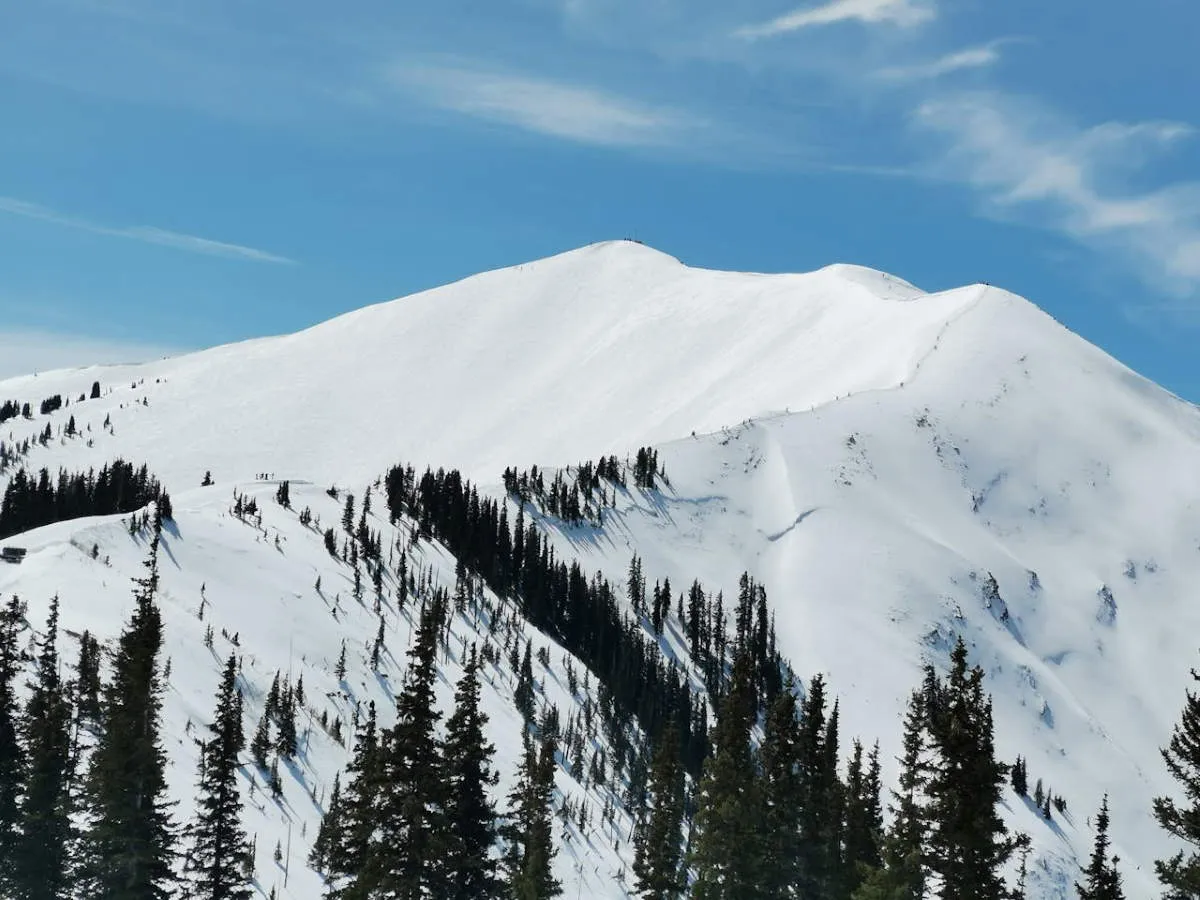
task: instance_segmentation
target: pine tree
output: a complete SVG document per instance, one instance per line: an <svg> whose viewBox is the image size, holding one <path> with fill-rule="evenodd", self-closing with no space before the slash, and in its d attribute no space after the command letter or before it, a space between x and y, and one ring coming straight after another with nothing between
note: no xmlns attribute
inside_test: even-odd
<svg viewBox="0 0 1200 900"><path fill-rule="evenodd" d="M279 761L279 756L277 752L271 760L268 772L268 786L271 792L273 798L277 800L281 798L283 793L283 787L278 767Z"/></svg>
<svg viewBox="0 0 1200 900"><path fill-rule="evenodd" d="M627 595L635 615L640 619L645 613L645 580L642 570L641 559L635 553L630 562L627 578Z"/></svg>
<svg viewBox="0 0 1200 900"><path fill-rule="evenodd" d="M1013 789L1017 794L1022 797L1026 796L1028 792L1027 769L1026 761L1019 755L1011 768L1011 782Z"/></svg>
<svg viewBox="0 0 1200 900"><path fill-rule="evenodd" d="M441 895L438 868L430 863L438 858L445 798L444 775L434 733L439 717L434 695L438 635L444 618L441 602L436 600L427 605L421 615L402 690L397 698L397 723L382 735L380 746L380 787L376 807L376 824L368 846L368 858L364 869L369 873L370 889L388 898L416 898Z"/></svg>
<svg viewBox="0 0 1200 900"><path fill-rule="evenodd" d="M313 869L321 873L327 873L333 844L341 828L341 790L339 771L335 776L329 799L318 827L318 832L313 844L308 861Z"/></svg>
<svg viewBox="0 0 1200 900"><path fill-rule="evenodd" d="M368 896L370 888L370 873L366 872L369 838L375 826L374 809L379 785L379 745L376 727L376 710L373 701L368 708L368 714L359 725L352 759L347 769L347 785L336 804L331 805L325 816L325 825L330 831L324 858L325 868L331 880L331 888L328 895L331 900L359 900Z"/></svg>
<svg viewBox="0 0 1200 900"><path fill-rule="evenodd" d="M880 786L880 768L877 744L868 761L864 761L862 743L856 740L853 744L852 752L847 774L842 882L839 892L841 896L852 896L869 872L879 867L882 862L879 845L882 835L882 819L879 796Z"/></svg>
<svg viewBox="0 0 1200 900"><path fill-rule="evenodd" d="M271 749L270 726L268 714L265 709L260 718L253 737L250 748L252 758L261 771L268 767L268 755Z"/></svg>
<svg viewBox="0 0 1200 900"><path fill-rule="evenodd" d="M924 797L928 779L925 694L919 690L911 694L905 717L898 789L893 791L890 809L892 824L883 841L881 849L882 865L868 874L853 895L854 900L924 900L926 893L925 859L927 850L928 823Z"/></svg>
<svg viewBox="0 0 1200 900"><path fill-rule="evenodd" d="M24 790L20 811L21 827L17 857L17 896L25 900L56 900L64 895L69 883L68 847L72 836L70 786L73 774L70 732L71 713L70 704L60 679L57 646L59 605L57 595L52 601L45 633L42 639L31 696L26 707L23 725L27 761Z"/></svg>
<svg viewBox="0 0 1200 900"><path fill-rule="evenodd" d="M681 828L684 814L684 775L679 758L679 731L673 724L663 730L653 759L649 776L650 811L639 824L635 842L635 857L633 867L636 895L647 900L678 900L687 884L682 867L683 853Z"/></svg>
<svg viewBox="0 0 1200 900"><path fill-rule="evenodd" d="M339 656L335 666L335 677L340 681L344 681L346 674L346 664L345 641L343 640L340 647Z"/></svg>
<svg viewBox="0 0 1200 900"><path fill-rule="evenodd" d="M272 684L268 692L265 703L264 714L269 720L274 720L278 714L281 696L281 685L280 672L277 670L274 676Z"/></svg>
<svg viewBox="0 0 1200 900"><path fill-rule="evenodd" d="M298 743L295 713L296 707L294 694L290 684L286 684L280 693L276 711L276 719L277 729L275 743L276 752L281 758L290 759L296 755L298 748Z"/></svg>
<svg viewBox="0 0 1200 900"><path fill-rule="evenodd" d="M380 665L382 652L384 647L385 629L384 619L381 615L379 618L376 636L372 645L371 660L371 665L373 670L378 671Z"/></svg>
<svg viewBox="0 0 1200 900"><path fill-rule="evenodd" d="M1182 850L1169 859L1156 861L1155 867L1159 881L1166 887L1165 900L1192 900L1200 896L1200 695L1189 689L1186 693L1184 708L1167 747L1160 750L1168 771L1181 787L1185 798L1182 806L1172 797L1158 797L1153 800L1153 813L1160 827L1173 837L1190 845L1186 852ZM1193 682L1200 681L1200 673L1192 668L1191 675Z"/></svg>
<svg viewBox="0 0 1200 900"><path fill-rule="evenodd" d="M491 853L497 838L496 810L487 790L496 783L496 775L490 763L495 749L486 739L487 716L480 707L479 663L476 648L472 646L455 693L455 708L446 725L446 734L441 747L447 793L445 816L446 845L444 855L446 900L492 900L503 895L502 885L497 873L497 863Z"/></svg>
<svg viewBox="0 0 1200 900"><path fill-rule="evenodd" d="M938 702L927 713L928 728L937 756L928 787L931 803L930 865L942 879L941 900L1000 900L1008 894L1000 872L1015 847L996 811L1007 772L1005 766L994 758L992 706L982 687L983 673L979 667L968 668L966 646L960 638L951 656L951 671L937 693Z"/></svg>
<svg viewBox="0 0 1200 900"><path fill-rule="evenodd" d="M1096 818L1096 833L1092 852L1088 866L1084 869L1085 883L1075 883L1079 900L1124 900L1120 873L1117 867L1118 859L1115 855L1110 859L1108 854L1109 846L1108 830L1110 821L1107 795L1105 795Z"/></svg>
<svg viewBox="0 0 1200 900"><path fill-rule="evenodd" d="M514 691L513 699L514 705L522 715L527 725L532 721L535 711L535 699L531 652L531 642L527 640L521 662L518 671L518 681Z"/></svg>
<svg viewBox="0 0 1200 900"><path fill-rule="evenodd" d="M75 698L77 717L80 722L99 723L101 713L100 704L101 683L100 678L100 650L98 640L85 630L79 640L80 645L78 659L76 667Z"/></svg>
<svg viewBox="0 0 1200 900"><path fill-rule="evenodd" d="M502 832L508 844L505 860L511 900L548 900L561 894L561 884L553 877L552 864L556 851L553 844L550 806L554 790L555 744L550 740L544 739L539 749L525 731L524 750L517 783L509 798L509 816Z"/></svg>
<svg viewBox="0 0 1200 900"><path fill-rule="evenodd" d="M754 896L760 875L763 835L758 813L761 807L750 734L756 716L752 663L749 653L741 652L735 658L732 683L722 702L712 737L714 752L705 762L699 793L695 820L698 833L693 846L691 865L697 870L691 894L696 900L737 900Z"/></svg>
<svg viewBox="0 0 1200 900"><path fill-rule="evenodd" d="M13 886L8 883L17 868L17 857L19 850L19 802L25 767L24 751L21 745L19 726L19 708L14 685L20 666L22 657L19 645L19 636L25 617L24 606L14 594L0 612L0 897Z"/></svg>
<svg viewBox="0 0 1200 900"><path fill-rule="evenodd" d="M235 656L231 654L225 666L219 687L210 738L202 743L196 817L189 830L190 848L188 867L190 877L189 896L201 900L242 900L251 896L252 891L243 873L248 843L241 826L242 803L237 784L238 756L246 744L242 721L242 699L236 684L237 665Z"/></svg>
<svg viewBox="0 0 1200 900"><path fill-rule="evenodd" d="M800 799L800 844L798 893L802 896L829 897L837 891L841 871L841 831L844 801L844 788L838 777L838 723L837 706L826 716L826 698L824 678L818 674L811 681L801 706L798 763ZM753 582L748 595L753 596Z"/></svg>
<svg viewBox="0 0 1200 900"><path fill-rule="evenodd" d="M762 746L762 775L761 786L763 805L762 824L764 844L764 856L760 870L759 890L764 900L773 900L791 897L800 879L801 849L800 821L803 802L800 777L800 733L795 688L789 677L787 684L775 699L767 715Z"/></svg>
<svg viewBox="0 0 1200 900"><path fill-rule="evenodd" d="M162 645L162 622L155 600L158 583L157 556L159 536L156 531L146 563L147 575L136 581L134 613L121 636L113 664L113 677L104 692L103 731L91 758L87 780L82 893L95 900L162 900L171 896L176 880L171 864L175 835L165 795L165 757L160 738L161 684L156 660Z"/></svg>

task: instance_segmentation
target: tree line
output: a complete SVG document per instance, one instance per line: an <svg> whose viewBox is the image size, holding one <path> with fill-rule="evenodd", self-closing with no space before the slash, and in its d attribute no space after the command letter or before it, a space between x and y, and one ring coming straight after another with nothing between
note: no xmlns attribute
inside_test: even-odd
<svg viewBox="0 0 1200 900"><path fill-rule="evenodd" d="M633 720L654 740L671 721L677 724L685 770L696 775L707 752L708 712L705 700L692 689L676 661L665 659L657 641L651 639L635 618L622 610L616 589L600 575L587 576L578 562L559 559L551 543L532 522L526 523L522 507L510 527L506 505L479 495L478 490L457 471L427 470L418 480L412 468L399 465L389 470L385 478L386 499L393 522L406 515L413 519L422 535L441 540L467 570L477 573L498 596L511 599L529 623L547 633L592 671L612 698L614 713L623 721Z"/></svg>
<svg viewBox="0 0 1200 900"><path fill-rule="evenodd" d="M158 584L156 530L143 577L135 580L134 611L115 645L108 682L100 684L100 644L84 632L74 680L62 679L58 658L58 604L55 598L33 662L33 681L24 707L18 701L14 683L25 662L20 644L26 607L13 595L0 613L0 896L17 900L58 900L69 897L158 899L174 896L181 881L175 852L180 839L166 794L166 758L160 733L163 677L159 656L163 638L162 619L155 600ZM203 816L184 832L199 866L224 869L227 859L212 856L211 847L223 847L222 839L208 840ZM203 779L200 794L208 795Z"/></svg>
<svg viewBox="0 0 1200 900"><path fill-rule="evenodd" d="M44 467L34 476L20 468L9 481L0 504L0 537L6 537L48 524L80 517L129 513L155 502L163 518L170 520L172 513L169 495L145 464L138 466L119 458L99 469L72 473L60 468L56 479Z"/></svg>
<svg viewBox="0 0 1200 900"><path fill-rule="evenodd" d="M500 816L489 793L497 779L492 760L494 748L486 738L487 717L480 707L479 656L473 646L465 657L462 676L456 687L453 711L439 736L440 715L434 695L439 641L449 611L439 594L422 606L403 684L396 698L397 721L390 729L377 729L374 703L358 729L345 783L337 781L309 860L328 880L327 897L336 900L385 897L484 900L549 898L561 892L553 873L552 805L557 746L555 733L526 728L516 785L508 798L508 811Z"/></svg>
<svg viewBox="0 0 1200 900"><path fill-rule="evenodd" d="M883 791L879 750L855 740L844 757L838 703L820 675L800 689L776 651L764 590L743 575L728 638L720 600L695 584L676 604L679 625L693 655L718 658L713 724L691 714L698 699L644 633L654 628L639 559L631 562L628 591L641 605L640 620L618 614L613 588L554 558L553 548L528 528L508 529L505 511L455 474L396 468L387 477L389 511L445 542L460 560L515 601L532 623L575 645L615 707L639 723L647 771L644 784L630 772L626 802L635 821L633 889L645 898L859 900L1007 900L1025 896L1027 838L1009 833L998 813L1006 789L1027 793L1025 760L1009 766L996 759L991 699L962 639L955 644L945 676L928 666L906 705L898 785ZM223 668L211 724L200 746L196 815L180 827L165 796L165 758L160 731L163 683L157 561L159 515L145 574L135 581L134 610L112 654L109 679L100 680L100 645L85 632L73 680L62 678L57 653L57 601L29 659L21 647L25 609L15 596L0 611L0 898L89 898L249 897L254 860L243 828L236 772L246 745L237 661L231 656ZM489 795L496 778L479 699L479 654L469 651L445 726L433 694L437 654L450 610L444 591L423 596L393 728L379 729L372 710L356 727L352 762L334 787L310 862L327 877L330 898L504 897L538 900L561 892L553 874L553 779L560 751L557 726L527 714L519 776L502 814ZM1156 863L1169 900L1200 897L1200 695L1188 690L1183 715L1163 756L1185 799L1156 798L1153 812L1164 829L1193 848ZM1081 900L1118 900L1124 896L1118 861L1111 853L1106 797L1095 819L1095 844L1076 889ZM303 685L278 684L250 753L261 767L271 747L284 756L296 753L294 713ZM625 652L655 661L642 691L676 692L671 703L646 707L632 680L622 683L586 630L598 627ZM25 704L18 702L15 680L28 667L34 674ZM671 589L662 584L651 602L669 612ZM530 669L528 644L519 670Z"/></svg>

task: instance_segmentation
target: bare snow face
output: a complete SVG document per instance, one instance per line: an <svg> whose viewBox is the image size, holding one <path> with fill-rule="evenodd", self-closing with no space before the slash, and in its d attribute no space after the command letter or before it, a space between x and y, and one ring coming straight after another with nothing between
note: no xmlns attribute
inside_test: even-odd
<svg viewBox="0 0 1200 900"><path fill-rule="evenodd" d="M1066 897L1092 839L1087 821L1108 791L1128 896L1153 895L1152 859L1172 851L1149 818L1150 797L1173 790L1157 756L1180 709L1200 620L1193 598L1200 567L1200 414L1066 331L1022 299L981 285L929 296L892 276L844 265L801 276L696 271L643 246L600 244L355 312L295 335L259 340L141 366L52 373L2 382L0 398L31 402L59 392L72 402L57 413L3 423L0 438L19 441L52 426L53 440L32 448L27 466L78 470L123 457L148 464L173 495L179 530L165 542L163 601L173 673L166 709L176 795L190 803L196 756L189 729L208 717L225 643L207 651L197 613L203 583L215 628L237 633L248 679L264 692L276 668L302 673L315 710L349 712L331 672L344 638L355 698L385 703L399 677L410 626L401 614L389 619L389 661L380 679L364 663L378 620L348 597L347 569L327 555L319 537L273 503L271 485L248 486L260 472L293 480L293 500L335 525L341 508L323 492L334 481L358 494L395 461L456 467L477 481L496 484L505 465L564 465L657 443L671 484L662 497L634 493L597 528L555 530L559 550L620 583L632 552L642 555L646 577L734 592L737 576L747 568L769 589L781 649L803 676L825 671L841 701L844 735L883 742L885 761L897 755L902 704L926 660L940 664L958 633L988 672L1002 757L1027 757L1031 784L1039 777L1070 805L1051 825L1010 793L1005 817L1035 840L1033 898ZM79 519L22 536L28 562L0 568L0 591L28 598L34 625L58 592L65 627L115 637L130 607L129 583L145 549L116 521ZM247 825L258 835L260 882L283 885L270 853L291 827L293 850L286 897L316 898L320 884L303 866L327 787L347 753L316 729L304 764L290 774L282 807L256 791ZM632 852L620 823L562 843L558 866L569 896L620 897ZM499 769L508 778L515 769L520 724L504 672L492 672L487 694ZM260 493L265 535L235 520L228 512L234 486ZM562 688L560 649L544 680L566 718L578 702ZM453 586L454 561L433 545L421 550L425 566ZM576 799L588 793L560 774L559 790ZM452 644L478 636L473 623L461 621ZM458 662L445 660L447 704ZM103 397L78 403L98 378ZM73 414L80 437L58 433ZM256 720L262 698L250 695L247 715ZM208 469L217 485L197 487Z"/></svg>
<svg viewBox="0 0 1200 900"><path fill-rule="evenodd" d="M974 289L926 297L918 304L903 303L916 289L880 274L841 266L806 275L749 275L695 270L646 247L624 242L598 245L354 312L297 334L242 343L139 366L52 373L0 383L0 394L35 399L59 392L74 399L98 377L111 392L85 409L94 428L110 414L113 428L102 450L147 458L174 489L199 482L206 468L221 482L251 477L258 472L324 480L372 478L397 458L461 468L470 476L494 481L506 465L567 462L714 429L766 412L804 409L853 392L893 387L908 378L948 320L975 301ZM63 464L80 465L97 455L72 446L58 454Z"/></svg>
<svg viewBox="0 0 1200 900"><path fill-rule="evenodd" d="M1034 897L1072 897L1077 863L1091 851L1090 819L1107 791L1114 811L1112 834L1130 897L1156 894L1152 860L1174 851L1150 817L1150 798L1175 790L1158 757L1181 708L1200 624L1193 588L1200 576L1200 419L1197 410L1145 382L1017 298L991 288L938 335L937 346L901 388L864 392L795 414L768 417L660 447L673 492L665 503L638 501L608 517L604 540L578 542L563 534L561 552L583 552L585 564L617 574L636 547L648 577L732 587L747 567L768 587L782 649L800 673L826 672L840 698L844 736L883 741L885 760L899 755L900 712L926 661L944 662L957 634L966 638L994 696L998 751L1007 762L1024 755L1031 776L1067 800L1068 810L1047 824L1029 804L1009 793L1005 818L1034 839Z"/></svg>

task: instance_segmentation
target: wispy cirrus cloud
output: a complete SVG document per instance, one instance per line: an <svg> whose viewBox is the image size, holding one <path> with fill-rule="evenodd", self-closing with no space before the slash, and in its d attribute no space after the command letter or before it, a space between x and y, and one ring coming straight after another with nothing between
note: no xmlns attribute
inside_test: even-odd
<svg viewBox="0 0 1200 900"><path fill-rule="evenodd" d="M513 126L532 132L581 143L615 147L658 147L678 144L704 125L702 120L684 111L648 105L610 92L539 77L507 73L459 65L400 65L389 72L390 81L424 104L474 117Z"/></svg>
<svg viewBox="0 0 1200 900"><path fill-rule="evenodd" d="M902 27L914 27L935 19L938 11L931 0L831 0L826 4L798 9L760 24L743 26L735 31L736 36L748 39L768 38L816 26L825 26L848 22L856 22L869 25L884 24Z"/></svg>
<svg viewBox="0 0 1200 900"><path fill-rule="evenodd" d="M39 204L0 195L0 212L46 222L99 235L122 238L197 254L256 262L279 264L294 264L294 260L255 248L201 237L151 226L109 226L74 215L61 212Z"/></svg>
<svg viewBox="0 0 1200 900"><path fill-rule="evenodd" d="M916 112L916 122L945 139L939 169L979 192L990 212L1061 232L1087 246L1121 254L1144 278L1182 296L1200 293L1200 182L1178 182L1150 189L1134 187L1130 175L1144 168L1148 161L1193 133L1190 126L1176 122L1108 123L1086 129L1070 125L1060 116L1028 102L998 93L968 93L925 102Z"/></svg>
<svg viewBox="0 0 1200 900"><path fill-rule="evenodd" d="M896 81L912 81L933 80L959 71L991 67L1001 61L1000 47L1009 41L997 40L982 45L964 48L947 54L927 62L881 69L878 74L885 79Z"/></svg>

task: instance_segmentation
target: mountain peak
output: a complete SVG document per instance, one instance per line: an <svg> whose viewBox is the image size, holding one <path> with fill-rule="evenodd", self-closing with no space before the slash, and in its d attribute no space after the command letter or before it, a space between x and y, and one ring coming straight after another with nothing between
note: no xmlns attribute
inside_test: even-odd
<svg viewBox="0 0 1200 900"><path fill-rule="evenodd" d="M753 574L770 592L780 648L802 674L825 673L842 699L843 733L881 741L883 760L896 759L905 692L962 637L988 674L1002 759L1022 758L1073 810L1051 824L1023 801L1006 806L1005 821L1034 837L1031 898L1062 900L1091 837L1079 825L1103 788L1113 796L1115 850L1132 863L1133 896L1149 896L1149 862L1161 851L1145 800L1170 789L1156 755L1182 699L1162 685L1184 685L1200 614L1188 598L1200 574L1200 413L1138 377L1019 297L982 284L929 294L889 274L843 263L805 274L754 274L695 269L642 244L614 240L493 272L338 317L296 334L239 343L144 365L57 372L3 382L0 395L40 412L6 421L7 470L83 473L121 458L146 465L171 493L178 516L165 543L164 595L177 674L167 704L173 736L185 735L200 701L194 687L214 662L200 635L212 622L246 646L247 667L261 687L275 668L300 666L325 698L393 695L388 682L360 654L351 683L330 672L343 647L369 647L381 623L357 580L321 534L395 462L459 470L497 503L508 502L497 483L507 467L555 469L652 445L667 474L660 488L606 482L589 521L567 521L538 499L525 512L562 559L621 584L635 552L649 580L694 581L733 597L741 571ZM0 573L0 588L42 604L61 593L69 627L113 636L145 548L122 518L53 523L13 538L29 559ZM628 862L616 845L576 842L587 862L574 875L591 896L624 896L616 875ZM416 552L417 523L391 521L372 493L381 546ZM425 542L414 561L449 587L459 571L448 548ZM327 787L346 747L318 737L323 754L309 774ZM515 752L524 723L498 704L491 722L510 736L496 745ZM660 638L691 672L677 621ZM570 717L576 695L556 676L545 679ZM240 520L236 498L253 497L264 519ZM277 501L276 481L290 481L292 509ZM396 619L387 631L397 650L409 631ZM99 379L100 397L76 401Z"/></svg>

